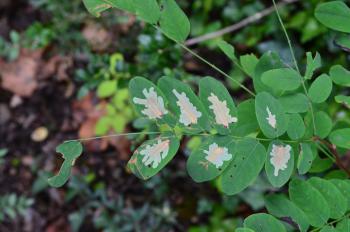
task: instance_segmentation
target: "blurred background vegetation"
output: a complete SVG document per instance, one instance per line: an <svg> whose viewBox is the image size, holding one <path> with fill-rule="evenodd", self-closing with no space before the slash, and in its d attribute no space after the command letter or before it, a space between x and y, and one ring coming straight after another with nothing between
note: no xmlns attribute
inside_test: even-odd
<svg viewBox="0 0 350 232"><path fill-rule="evenodd" d="M233 231L243 218L255 212L264 211L263 193L274 190L262 176L248 189L236 196L228 197L221 194L217 183L196 184L186 175L185 164L187 155L201 143L197 137L185 141L182 151L166 169L147 182L140 181L124 168L132 150L143 140L142 136L134 137L132 141L127 138L113 138L97 140L86 143L84 154L79 160L73 171L74 176L64 188L54 189L48 187L47 178L57 171L58 165L61 161L55 152L55 147L64 140L152 129L155 125L145 119L136 119L132 108L129 103L128 82L133 76L143 76L155 81L163 75L178 76L185 82L196 84L200 77L209 75L220 78L230 88L232 96L239 101L247 97L238 87L192 57L152 28L137 21L134 17L119 11L108 11L100 18L94 18L88 14L80 0L61 1L57 0L0 0L0 200L0 231L123 231L189 231L193 232L218 231ZM224 36L191 45L199 53L241 82L251 86L250 81L219 52L216 45L218 40L224 39L235 46L237 53L242 54L254 53L258 56L269 50L277 52L287 64L291 59L288 48L275 14L272 10L267 16ZM305 52L319 52L323 59L323 72L335 63L348 65L349 55L334 44L335 32L331 32L317 22L313 15L314 8L321 0L307 0L285 4L280 10L296 51L297 58L300 64L305 64ZM246 18L271 7L271 2L263 0L180 0L180 4L192 21L191 37L197 37L240 22ZM332 162L315 162L314 172L324 172L331 168ZM331 111L343 113L350 120L349 111L339 111L334 104Z"/></svg>

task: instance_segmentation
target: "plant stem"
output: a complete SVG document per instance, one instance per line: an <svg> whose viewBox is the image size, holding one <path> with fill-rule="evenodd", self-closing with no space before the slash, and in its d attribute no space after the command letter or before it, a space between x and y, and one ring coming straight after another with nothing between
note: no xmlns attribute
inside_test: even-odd
<svg viewBox="0 0 350 232"><path fill-rule="evenodd" d="M77 139L64 141L66 142L79 141L83 142L84 141L88 141L92 140L108 138L117 137L133 135L157 135L162 133L160 132L137 132L133 133L125 133L109 135L93 137L92 137Z"/></svg>
<svg viewBox="0 0 350 232"><path fill-rule="evenodd" d="M228 78L238 85L244 90L250 94L251 95L255 97L255 93L254 93L245 86L226 73L218 67L207 60L189 48L185 45L174 40L177 44L194 56L218 72L224 76ZM235 61L235 65L243 71L239 64L238 65Z"/></svg>
<svg viewBox="0 0 350 232"><path fill-rule="evenodd" d="M282 28L288 43L289 48L292 56L292 58L294 62L295 67L299 73L301 73L300 72L296 58L294 52L291 42L291 41L288 34L286 29L284 25L280 15L279 12L278 8L275 2L275 0L272 0L275 10L276 13L280 24Z"/></svg>
<svg viewBox="0 0 350 232"><path fill-rule="evenodd" d="M275 0L272 0L275 10L277 16L280 24L287 40L291 55L294 62L295 67L297 71L301 74L299 69L298 65L293 48L291 42L291 40L286 29L282 20L277 6ZM316 133L316 128L314 112L311 100L310 99L308 96L307 91L303 77L300 74L301 78L301 81L305 95L307 96L309 102L309 106L312 117L312 120L314 133Z"/></svg>

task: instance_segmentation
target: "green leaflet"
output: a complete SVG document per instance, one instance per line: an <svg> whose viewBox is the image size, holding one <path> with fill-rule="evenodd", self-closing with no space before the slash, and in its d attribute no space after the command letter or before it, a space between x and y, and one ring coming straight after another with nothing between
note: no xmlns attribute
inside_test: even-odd
<svg viewBox="0 0 350 232"><path fill-rule="evenodd" d="M190 32L190 23L186 15L185 14L174 0L161 0L161 8L162 8L159 22L160 28L165 35L174 40L178 42L183 42L188 36Z"/></svg>
<svg viewBox="0 0 350 232"><path fill-rule="evenodd" d="M69 177L71 170L71 169L75 162L78 157L82 154L83 148L81 143L77 141L70 141L60 144L56 149L56 153L61 153L64 159L64 161L60 169L58 174L48 179L48 182L50 186L55 187L60 187L64 185L67 181Z"/></svg>
<svg viewBox="0 0 350 232"><path fill-rule="evenodd" d="M134 0L101 0L111 5L116 8L133 13L135 13L135 5Z"/></svg>
<svg viewBox="0 0 350 232"><path fill-rule="evenodd" d="M266 207L269 213L279 218L284 217L290 217L294 222L298 224L300 231L305 232L309 228L309 224L303 211L301 210L283 194L274 194L267 196L265 199Z"/></svg>
<svg viewBox="0 0 350 232"><path fill-rule="evenodd" d="M184 128L192 132L196 133L200 131L208 130L209 126L208 117L205 109L203 105L199 99L194 93L190 87L184 83L174 78L168 77L164 77L158 80L158 85L161 90L165 95L167 99L172 99L169 103L170 108L175 115L177 120L177 123Z"/></svg>
<svg viewBox="0 0 350 232"><path fill-rule="evenodd" d="M238 117L238 121L235 128L233 132L233 135L242 137L250 134L255 133L258 131L259 127L256 117L255 110L255 103L253 99L248 99L248 100L241 102L237 107Z"/></svg>
<svg viewBox="0 0 350 232"><path fill-rule="evenodd" d="M350 219L348 218L344 218L344 219L337 223L336 228L336 232L350 232Z"/></svg>
<svg viewBox="0 0 350 232"><path fill-rule="evenodd" d="M228 132L233 131L238 120L237 117L237 110L232 98L229 93L225 86L220 82L213 78L207 77L200 80L199 85L199 96L211 119L212 123L219 133L224 135L230 133Z"/></svg>
<svg viewBox="0 0 350 232"><path fill-rule="evenodd" d="M133 155L129 161L127 166L136 176L144 180L148 179L155 175L169 163L173 158L177 152L179 148L180 140L172 134L165 134L157 138L144 142L140 147L136 149Z"/></svg>
<svg viewBox="0 0 350 232"><path fill-rule="evenodd" d="M334 184L340 191L347 200L347 210L349 210L350 208L350 197L349 199L350 193L350 184L348 180L332 179L329 181Z"/></svg>
<svg viewBox="0 0 350 232"><path fill-rule="evenodd" d="M284 185L290 178L293 171L294 165L294 153L292 147L279 141L272 141L269 146L267 153L267 158L265 162L265 169L269 182L275 187L280 187Z"/></svg>
<svg viewBox="0 0 350 232"><path fill-rule="evenodd" d="M229 166L224 172L221 179L221 184L223 192L228 195L232 195L238 193L242 191L254 182L263 167L266 157L266 151L263 145L260 144L257 140L250 138L245 138L245 139L238 141L236 145L234 157Z"/></svg>
<svg viewBox="0 0 350 232"><path fill-rule="evenodd" d="M300 150L297 161L297 165L298 173L301 175L303 175L307 173L310 169L312 165L312 163L314 159L314 155L310 146L308 143L301 143L300 146Z"/></svg>
<svg viewBox="0 0 350 232"><path fill-rule="evenodd" d="M85 6L89 12L91 14L95 16L95 17L99 17L102 12L112 7L112 5L108 3L103 1L104 0L83 0L83 2Z"/></svg>
<svg viewBox="0 0 350 232"><path fill-rule="evenodd" d="M320 192L309 183L306 181L299 180L294 178L289 185L289 194L290 198L305 214L310 225L317 227L324 225L328 220L330 216L330 210L327 202Z"/></svg>
<svg viewBox="0 0 350 232"><path fill-rule="evenodd" d="M315 15L318 20L323 24L331 29L347 33L350 33L350 10L349 8L344 2L340 1L331 1L333 2L329 2L323 3L318 5L315 11Z"/></svg>
<svg viewBox="0 0 350 232"><path fill-rule="evenodd" d="M248 54L240 56L240 62L243 69L250 77L253 77L254 75L255 70L256 66L259 61L259 59L253 54Z"/></svg>
<svg viewBox="0 0 350 232"><path fill-rule="evenodd" d="M308 99L304 94L300 93L295 93L297 94L283 96L278 99L283 108L286 113L304 113L308 111L309 107Z"/></svg>
<svg viewBox="0 0 350 232"><path fill-rule="evenodd" d="M107 80L100 83L97 89L97 93L98 97L102 98L111 97L117 90L117 81L115 80Z"/></svg>
<svg viewBox="0 0 350 232"><path fill-rule="evenodd" d="M329 138L332 144L337 145L335 146L343 148L347 149L350 149L350 139L349 141L350 135L350 128L346 128L348 129L339 129L332 132L329 136Z"/></svg>
<svg viewBox="0 0 350 232"><path fill-rule="evenodd" d="M335 101L338 103L348 105L346 106L350 107L350 96L341 95L337 95L336 97L335 95Z"/></svg>
<svg viewBox="0 0 350 232"><path fill-rule="evenodd" d="M330 76L333 82L338 85L346 87L350 87L350 71L349 71L340 65L336 65L332 67L330 71Z"/></svg>
<svg viewBox="0 0 350 232"><path fill-rule="evenodd" d="M136 14L139 17L146 22L152 24L156 24L158 21L160 17L160 8L158 4L157 0L132 0L134 3Z"/></svg>
<svg viewBox="0 0 350 232"><path fill-rule="evenodd" d="M235 54L235 50L233 46L225 41L222 40L218 42L218 45L222 52L229 58L233 61L237 61L238 60Z"/></svg>
<svg viewBox="0 0 350 232"><path fill-rule="evenodd" d="M311 52L307 52L307 64L305 74L305 79L311 79L314 73L317 69L321 67L322 63L321 61L321 57L319 53L317 51L315 57L312 57L312 53Z"/></svg>
<svg viewBox="0 0 350 232"><path fill-rule="evenodd" d="M301 84L302 78L298 72L293 69L289 68L282 68L278 69L274 69L267 71L262 74L261 79L264 84L272 89L274 89L284 91L289 91L296 90Z"/></svg>
<svg viewBox="0 0 350 232"><path fill-rule="evenodd" d="M288 136L293 140L297 140L300 139L304 136L305 132L305 126L304 122L302 118L299 114L292 114L288 115L288 119L289 117L288 124L287 132Z"/></svg>
<svg viewBox="0 0 350 232"><path fill-rule="evenodd" d="M197 182L202 182L211 180L215 178L221 174L235 157L236 155L236 143L231 137L227 136L223 137L217 136L213 136L206 139L199 148L191 154L187 161L187 170L192 179Z"/></svg>
<svg viewBox="0 0 350 232"><path fill-rule="evenodd" d="M254 88L257 93L265 91L271 93L272 93L277 96L282 95L283 91L275 89L273 89L267 86L263 83L261 78L262 78L263 73L272 69L276 69L285 68L285 67L279 56L275 53L271 52L266 52L268 53L264 53L262 57L261 57L256 65L253 77L253 80Z"/></svg>
<svg viewBox="0 0 350 232"><path fill-rule="evenodd" d="M254 214L250 216L244 220L244 227L250 228L251 229L257 232L286 232L286 230L283 224L278 220L274 217L268 214L262 213L257 213L259 214Z"/></svg>
<svg viewBox="0 0 350 232"><path fill-rule="evenodd" d="M328 116L328 114L322 111L320 111L315 114L315 124L316 130L315 134L321 138L325 138L328 136L332 129L333 125L332 119Z"/></svg>
<svg viewBox="0 0 350 232"><path fill-rule="evenodd" d="M270 94L266 92L262 92L256 95L255 104L256 115L260 128L266 137L270 138L274 138L278 137L282 135L286 132L288 124L284 111L280 103Z"/></svg>
<svg viewBox="0 0 350 232"><path fill-rule="evenodd" d="M350 41L349 37L350 38L348 34L341 34L340 36L336 38L335 42L336 46L340 47L343 51L349 52L350 50Z"/></svg>
<svg viewBox="0 0 350 232"><path fill-rule="evenodd" d="M338 189L335 185L328 181L320 178L318 177L313 177L307 181L320 192L327 202L330 210L330 218L337 219L343 216L345 213L347 209L347 200Z"/></svg>
<svg viewBox="0 0 350 232"><path fill-rule="evenodd" d="M159 89L159 88L150 81L145 78L141 77L134 77L129 83L129 90L131 97L131 101L133 104L136 111L139 114L152 120L157 120L161 123L165 123L171 126L175 126L176 123L171 113L168 108L168 102L163 93Z"/></svg>
<svg viewBox="0 0 350 232"><path fill-rule="evenodd" d="M317 103L321 103L326 101L330 95L333 87L332 82L329 76L325 74L323 74L317 78L312 84L309 89L308 94L312 102Z"/></svg>

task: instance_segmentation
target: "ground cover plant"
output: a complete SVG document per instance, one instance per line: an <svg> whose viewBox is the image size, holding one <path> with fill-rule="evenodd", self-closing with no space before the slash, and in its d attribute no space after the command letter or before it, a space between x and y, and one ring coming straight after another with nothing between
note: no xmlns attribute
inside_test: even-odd
<svg viewBox="0 0 350 232"><path fill-rule="evenodd" d="M306 66L302 70L294 54L293 46L279 13L277 5L273 2L277 17L291 52L292 66L285 63L275 52L266 52L260 57L250 54L238 56L233 46L223 41L216 43L222 52L244 73L251 78L253 89L247 87L189 48L184 43L190 32L190 21L174 0L121 1L85 0L84 4L91 14L98 16L110 8L116 8L130 12L145 22L150 24L179 46L236 84L247 93L247 98L239 102L233 99L226 87L219 80L209 77L202 77L198 84L198 94L187 84L170 75L162 77L155 83L142 76L134 77L129 83L130 100L139 116L155 122L159 130L114 135L119 136L140 134L149 136L150 140L146 141L137 148L128 163L128 167L137 177L146 180L154 176L170 162L177 153L184 137L200 137L200 145L189 156L186 166L189 176L196 182L216 180L221 192L227 195L239 194L249 186L264 172L269 182L276 190L273 194L268 194L265 200L267 213L253 214L245 219L242 227L235 231L285 231L293 229L303 231L347 231L349 220L349 194L350 183L346 178L350 173L340 160L343 155L348 153L350 133L349 123L341 118L332 119L329 109L330 102L336 102L348 112L349 105L348 88L350 84L350 72L342 65L334 64L328 72L318 72L322 65L322 56L318 53L306 52ZM350 11L347 5L339 1L319 4L314 14L319 21L332 29L346 33L350 32L349 24L341 24L340 21L349 18ZM48 180L51 186L60 187L69 179L70 170L83 151L82 144L83 139L64 142L55 150L63 155L64 161L59 173ZM322 168L324 155L340 168L329 177L313 175L312 169ZM348 50L343 34L342 41L336 40L344 50ZM288 194L278 191L283 185L288 185ZM339 89L340 94L335 94L335 89Z"/></svg>

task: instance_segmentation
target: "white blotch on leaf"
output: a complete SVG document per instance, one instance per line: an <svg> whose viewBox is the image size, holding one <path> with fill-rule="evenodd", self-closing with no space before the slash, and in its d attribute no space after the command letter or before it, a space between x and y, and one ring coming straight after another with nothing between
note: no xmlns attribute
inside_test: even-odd
<svg viewBox="0 0 350 232"><path fill-rule="evenodd" d="M276 122L277 124L276 119L276 115L272 114L269 108L270 107L266 107L266 110L268 114L268 117L266 118L270 126L274 128L275 130L276 126Z"/></svg>
<svg viewBox="0 0 350 232"><path fill-rule="evenodd" d="M202 115L202 113L198 111L196 107L191 103L189 99L183 91L181 94L179 93L174 89L172 91L177 98L178 99L177 104L180 108L180 112L181 112L179 121L186 126L190 125L191 124L196 124L198 121L198 117L199 119Z"/></svg>
<svg viewBox="0 0 350 232"><path fill-rule="evenodd" d="M145 109L141 111L144 115L148 116L151 119L158 119L163 118L161 117L169 112L165 109L163 98L160 95L159 97L152 86L147 92L147 89L143 89L143 94L145 97L145 99L136 98L135 96L132 101L136 104L144 105Z"/></svg>
<svg viewBox="0 0 350 232"><path fill-rule="evenodd" d="M273 166L274 168L274 176L278 176L280 170L284 170L287 168L287 164L290 158L291 146L289 145L284 146L282 145L274 145L273 143L272 150L270 153L271 157L270 162Z"/></svg>
<svg viewBox="0 0 350 232"><path fill-rule="evenodd" d="M144 149L140 151L140 154L144 156L142 160L143 164L147 166L152 164L152 168L157 168L161 161L168 155L170 143L170 140L165 140L163 141L159 139L156 144L151 145L147 145Z"/></svg>
<svg viewBox="0 0 350 232"><path fill-rule="evenodd" d="M204 153L208 155L204 158L216 166L216 168L220 168L223 165L224 161L230 161L228 160L232 159L232 154L230 154L228 153L228 149L225 147L219 147L218 144L214 143L210 145L208 151L204 150Z"/></svg>
<svg viewBox="0 0 350 232"><path fill-rule="evenodd" d="M228 109L226 100L222 101L219 100L217 96L212 93L211 94L208 98L209 102L211 102L211 104L209 108L212 109L215 116L216 123L222 125L227 128L228 127L230 123L234 123L237 122L237 118L236 117L232 117L230 114L229 107Z"/></svg>

